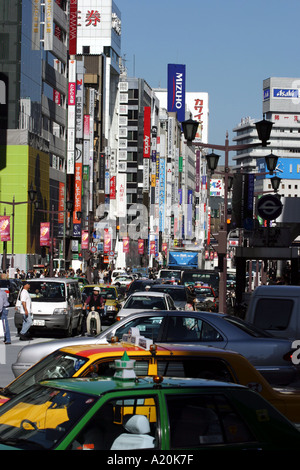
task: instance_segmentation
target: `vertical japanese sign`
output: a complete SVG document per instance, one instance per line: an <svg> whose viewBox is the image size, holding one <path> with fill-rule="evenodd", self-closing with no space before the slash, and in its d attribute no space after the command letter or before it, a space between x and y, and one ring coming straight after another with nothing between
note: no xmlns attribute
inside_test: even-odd
<svg viewBox="0 0 300 470"><path fill-rule="evenodd" d="M168 112L177 112L177 120L180 122L185 121L185 65L179 64L168 64Z"/></svg>
<svg viewBox="0 0 300 470"><path fill-rule="evenodd" d="M50 222L41 222L40 225L40 246L50 246Z"/></svg>
<svg viewBox="0 0 300 470"><path fill-rule="evenodd" d="M76 60L69 60L69 72L68 95L68 125L67 148L67 174L74 174L75 170L75 137L76 115Z"/></svg>
<svg viewBox="0 0 300 470"><path fill-rule="evenodd" d="M77 0L70 0L70 7L69 28L69 54L72 55L76 55L77 51Z"/></svg>
<svg viewBox="0 0 300 470"><path fill-rule="evenodd" d="M187 215L187 234L186 232L187 237L191 238L192 236L192 220L193 198L193 192L192 190L188 190L188 194Z"/></svg>
<svg viewBox="0 0 300 470"><path fill-rule="evenodd" d="M32 50L39 50L40 48L40 21L41 23L40 12L41 4L40 0L33 0L32 3L32 37L31 35L32 43Z"/></svg>
<svg viewBox="0 0 300 470"><path fill-rule="evenodd" d="M44 50L52 50L53 48L54 25L53 16L53 4L54 0L45 0L45 16L44 37Z"/></svg>
<svg viewBox="0 0 300 470"><path fill-rule="evenodd" d="M9 241L11 240L10 235L10 216L0 216L0 233L1 241Z"/></svg>
<svg viewBox="0 0 300 470"><path fill-rule="evenodd" d="M63 236L64 230L65 212L64 214L65 204L65 184L61 182L59 182L59 191L58 210L59 210L58 217L58 232L59 236Z"/></svg>
<svg viewBox="0 0 300 470"><path fill-rule="evenodd" d="M81 211L81 205L82 199L81 201L82 179L82 163L80 162L76 162L75 165L75 178L74 199L73 222L73 236L75 236L80 237L81 227L81 222L79 218L78 220L77 213L77 212Z"/></svg>

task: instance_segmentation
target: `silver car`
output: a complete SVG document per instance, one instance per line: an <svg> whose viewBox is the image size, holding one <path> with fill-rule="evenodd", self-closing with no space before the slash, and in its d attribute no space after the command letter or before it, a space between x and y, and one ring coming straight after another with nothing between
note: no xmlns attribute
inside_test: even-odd
<svg viewBox="0 0 300 470"><path fill-rule="evenodd" d="M133 314L112 325L95 337L83 337L69 338L29 345L22 348L18 355L17 360L12 366L13 373L16 377L44 357L55 350L66 346L88 344L99 344L108 343L113 336L120 338L131 328L138 328L141 334L157 343L170 343L201 344L238 352L248 359L271 384L287 385L298 379L300 368L291 362L291 341L286 339L278 339L235 317L216 313L193 311L178 311L147 311Z"/></svg>
<svg viewBox="0 0 300 470"><path fill-rule="evenodd" d="M177 309L171 296L164 292L144 291L146 292L136 292L129 296L118 313L117 319L120 320L134 313L141 312L147 310L175 310Z"/></svg>

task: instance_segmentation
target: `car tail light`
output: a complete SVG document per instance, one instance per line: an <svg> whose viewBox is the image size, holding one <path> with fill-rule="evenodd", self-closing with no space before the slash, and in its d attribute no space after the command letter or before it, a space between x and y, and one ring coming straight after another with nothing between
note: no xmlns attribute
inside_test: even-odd
<svg viewBox="0 0 300 470"><path fill-rule="evenodd" d="M292 356L294 352L295 351L290 351L286 353L283 357L284 360L288 361L292 361Z"/></svg>

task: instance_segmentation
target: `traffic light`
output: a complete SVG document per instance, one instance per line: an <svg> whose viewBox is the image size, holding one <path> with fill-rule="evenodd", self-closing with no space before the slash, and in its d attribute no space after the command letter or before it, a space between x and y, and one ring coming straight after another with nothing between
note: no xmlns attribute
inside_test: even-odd
<svg viewBox="0 0 300 470"><path fill-rule="evenodd" d="M229 218L227 217L226 221L227 235L228 235L231 230L231 218Z"/></svg>

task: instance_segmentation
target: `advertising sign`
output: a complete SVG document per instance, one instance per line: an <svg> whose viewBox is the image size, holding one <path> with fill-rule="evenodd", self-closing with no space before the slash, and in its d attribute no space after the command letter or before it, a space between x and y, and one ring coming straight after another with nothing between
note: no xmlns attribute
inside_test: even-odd
<svg viewBox="0 0 300 470"><path fill-rule="evenodd" d="M0 231L1 241L10 241L10 216L0 216Z"/></svg>
<svg viewBox="0 0 300 470"><path fill-rule="evenodd" d="M151 140L151 134L150 136L151 128L151 107L147 106L148 107L144 107L144 131L143 152L143 157L146 158L150 158Z"/></svg>
<svg viewBox="0 0 300 470"><path fill-rule="evenodd" d="M50 246L50 222L41 222L40 225L40 246Z"/></svg>
<svg viewBox="0 0 300 470"><path fill-rule="evenodd" d="M89 243L89 235L88 230L82 230L81 237L81 249L88 249Z"/></svg>
<svg viewBox="0 0 300 470"><path fill-rule="evenodd" d="M185 65L179 64L168 64L168 112L177 112L177 120L180 122L185 121Z"/></svg>
<svg viewBox="0 0 300 470"><path fill-rule="evenodd" d="M129 237L123 237L123 253L129 253Z"/></svg>
<svg viewBox="0 0 300 470"><path fill-rule="evenodd" d="M144 241L143 239L139 239L138 242L138 254L143 255L144 253Z"/></svg>

